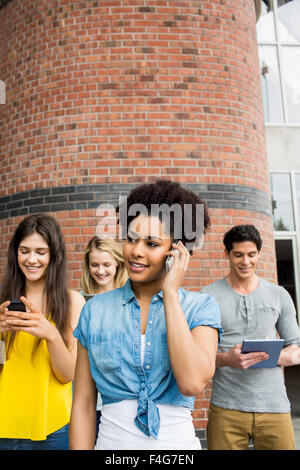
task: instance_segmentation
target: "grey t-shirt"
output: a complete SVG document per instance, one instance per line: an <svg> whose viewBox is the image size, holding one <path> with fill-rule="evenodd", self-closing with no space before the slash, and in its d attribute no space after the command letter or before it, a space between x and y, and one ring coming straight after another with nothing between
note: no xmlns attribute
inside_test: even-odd
<svg viewBox="0 0 300 470"><path fill-rule="evenodd" d="M255 291L248 295L239 294L230 287L225 278L204 287L201 292L213 294L219 304L221 314L223 333L219 351L224 352L232 348L235 344L242 343L243 339L269 339L276 338L276 331L285 340L284 347L293 344L300 345L300 331L296 319L296 311L291 297L284 288L259 278L259 285ZM228 367L217 368L213 380L213 387L211 403L222 408L253 412L273 412L282 413L290 411L290 404L286 392L283 373L281 367L269 368L252 368L244 370Z"/></svg>

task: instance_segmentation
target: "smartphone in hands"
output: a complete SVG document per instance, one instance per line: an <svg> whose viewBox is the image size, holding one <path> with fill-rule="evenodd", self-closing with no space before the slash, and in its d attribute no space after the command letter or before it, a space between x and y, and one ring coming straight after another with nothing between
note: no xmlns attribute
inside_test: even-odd
<svg viewBox="0 0 300 470"><path fill-rule="evenodd" d="M174 262L173 256L169 255L166 260L166 271L169 272L173 264L173 260ZM172 243L178 244L180 240L174 240L174 242ZM178 250L172 248L172 252L173 251L178 253Z"/></svg>
<svg viewBox="0 0 300 470"><path fill-rule="evenodd" d="M26 312L26 308L25 304L21 301L19 301L11 300L10 303L7 308L8 308L9 311L21 311Z"/></svg>

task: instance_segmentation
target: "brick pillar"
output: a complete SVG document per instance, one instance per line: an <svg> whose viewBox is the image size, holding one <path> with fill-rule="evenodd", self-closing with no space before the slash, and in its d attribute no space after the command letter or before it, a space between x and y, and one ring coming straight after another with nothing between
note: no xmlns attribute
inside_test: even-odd
<svg viewBox="0 0 300 470"><path fill-rule="evenodd" d="M267 279L277 281L270 211L270 193L264 137L264 127L255 25L255 5L253 0L159 1L110 0L75 2L62 0L54 1L11 0L0 5L0 77L6 84L6 104L0 107L1 138L0 142L1 176L0 182L1 270L2 274L8 241L15 226L25 215L38 211L53 213L62 225L68 246L71 287L79 288L83 251L89 238L94 235L97 222L96 208L102 202L118 202L118 197L128 192L133 185L161 177L172 179L188 186L207 200L211 212L212 226L201 252L193 256L186 282L186 288L196 289L224 275L228 267L223 255L222 237L225 230L237 223L253 222L262 233L264 243L261 271ZM205 427L210 393L209 386L196 403L195 424L200 430Z"/></svg>

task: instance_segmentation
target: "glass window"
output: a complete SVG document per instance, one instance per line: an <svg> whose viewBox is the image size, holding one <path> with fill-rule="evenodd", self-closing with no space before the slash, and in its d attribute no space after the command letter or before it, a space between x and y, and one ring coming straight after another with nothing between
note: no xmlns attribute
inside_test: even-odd
<svg viewBox="0 0 300 470"><path fill-rule="evenodd" d="M281 43L291 43L300 42L300 30L299 26L300 20L300 4L299 0L293 0L295 1L287 0L278 0L277 4L278 8L278 24L279 38Z"/></svg>
<svg viewBox="0 0 300 470"><path fill-rule="evenodd" d="M281 51L282 56L283 74L283 81L287 112L287 121L291 123L300 123L300 47L294 46L282 46ZM300 16L299 18L299 28L300 26Z"/></svg>
<svg viewBox="0 0 300 470"><path fill-rule="evenodd" d="M257 36L259 44L259 52L264 110L265 114L265 121L269 123L278 123L285 122L295 124L300 124L300 0L264 0L262 3L262 11L257 26Z"/></svg>
<svg viewBox="0 0 300 470"><path fill-rule="evenodd" d="M273 2L269 2L267 7L266 3L262 2L262 8L259 20L257 24L257 35L259 43L267 43L276 41L275 33L274 16L274 11Z"/></svg>
<svg viewBox="0 0 300 470"><path fill-rule="evenodd" d="M283 122L283 112L280 83L277 50L276 46L259 46L259 55L261 72L262 90L264 106L265 120L268 122L274 122L278 123Z"/></svg>
<svg viewBox="0 0 300 470"><path fill-rule="evenodd" d="M295 229L293 213L293 208L291 188L290 175L283 173L272 173L271 176L272 204L274 231L294 231Z"/></svg>
<svg viewBox="0 0 300 470"><path fill-rule="evenodd" d="M283 240L275 240L276 255L277 265L278 283L282 286L288 291L291 296L296 307L297 307L296 296L295 282L294 263L294 256L293 243L291 239L287 239Z"/></svg>

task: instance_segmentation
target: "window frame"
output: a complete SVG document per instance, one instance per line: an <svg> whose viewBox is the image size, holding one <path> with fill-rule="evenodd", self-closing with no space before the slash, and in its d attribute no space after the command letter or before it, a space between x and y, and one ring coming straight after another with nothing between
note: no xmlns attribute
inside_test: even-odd
<svg viewBox="0 0 300 470"><path fill-rule="evenodd" d="M279 83L281 94L280 98L282 102L281 105L282 109L283 121L271 122L265 120L265 124L269 126L289 126L300 127L300 117L298 122L292 122L288 121L288 112L287 99L285 94L284 77L283 57L282 48L287 46L290 47L298 47L300 50L300 41L290 42L286 42L281 40L279 32L279 16L278 9L277 0L273 0L274 24L275 38L275 42L271 41L259 41L258 35L257 33L258 49L262 46L275 46L278 60L278 65Z"/></svg>

